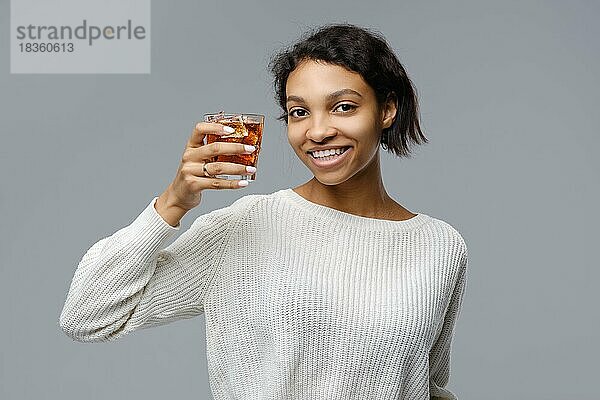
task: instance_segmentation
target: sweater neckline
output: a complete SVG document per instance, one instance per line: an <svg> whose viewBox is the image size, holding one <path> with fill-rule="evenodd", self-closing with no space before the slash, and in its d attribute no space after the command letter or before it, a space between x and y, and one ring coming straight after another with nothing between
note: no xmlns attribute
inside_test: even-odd
<svg viewBox="0 0 600 400"><path fill-rule="evenodd" d="M380 219L361 216L349 213L309 201L297 193L291 188L287 188L279 191L284 197L290 200L296 205L321 219L326 219L361 228L366 229L410 230L419 226L428 221L430 217L426 214L422 213L415 213L416 215L406 220L399 221L395 220Z"/></svg>

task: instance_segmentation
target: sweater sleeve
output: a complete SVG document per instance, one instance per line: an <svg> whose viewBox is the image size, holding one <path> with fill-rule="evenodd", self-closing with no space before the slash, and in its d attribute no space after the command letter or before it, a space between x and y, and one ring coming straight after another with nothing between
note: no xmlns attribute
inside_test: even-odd
<svg viewBox="0 0 600 400"><path fill-rule="evenodd" d="M132 223L111 235L96 242L84 255L75 271L59 321L59 325L63 332L74 340L82 342L101 342L115 340L133 331L162 325L181 319L191 318L203 313L203 300L220 261L220 256L226 245L231 226L236 220L237 212L249 196L245 196L227 207L199 216L188 230L169 246L164 248L165 242L180 229L180 224L176 227L169 225L154 208L157 197L153 199Z"/></svg>
<svg viewBox="0 0 600 400"><path fill-rule="evenodd" d="M464 251L460 261L460 267L455 285L445 315L441 330L429 353L430 381L429 385L430 395L431 399L457 400L456 395L446 388L450 374L450 363L451 347L454 331L455 324L460 315L461 308L467 280L467 262L468 258L465 246Z"/></svg>

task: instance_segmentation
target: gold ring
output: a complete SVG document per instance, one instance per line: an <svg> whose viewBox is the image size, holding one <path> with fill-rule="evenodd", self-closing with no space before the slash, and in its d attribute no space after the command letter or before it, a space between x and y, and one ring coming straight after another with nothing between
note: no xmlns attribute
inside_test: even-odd
<svg viewBox="0 0 600 400"><path fill-rule="evenodd" d="M207 163L204 163L203 168L203 172L205 176L213 178L216 177L212 175L207 171L206 167Z"/></svg>

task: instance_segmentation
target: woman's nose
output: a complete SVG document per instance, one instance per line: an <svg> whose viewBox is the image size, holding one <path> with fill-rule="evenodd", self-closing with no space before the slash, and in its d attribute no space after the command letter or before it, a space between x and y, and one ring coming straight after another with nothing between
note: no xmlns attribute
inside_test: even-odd
<svg viewBox="0 0 600 400"><path fill-rule="evenodd" d="M313 122L306 134L307 138L311 139L313 141L318 142L322 142L325 138L336 135L337 131L334 127L330 126L328 118L324 117L319 118L313 118Z"/></svg>

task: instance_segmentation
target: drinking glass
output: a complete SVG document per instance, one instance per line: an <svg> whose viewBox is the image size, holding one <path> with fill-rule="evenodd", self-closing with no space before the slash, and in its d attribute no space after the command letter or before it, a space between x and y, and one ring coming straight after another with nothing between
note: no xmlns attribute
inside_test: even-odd
<svg viewBox="0 0 600 400"><path fill-rule="evenodd" d="M211 158L209 162L228 162L257 167L258 163L258 158L261 147L262 136L264 124L264 115L243 113L226 113L222 111L218 113L204 114L204 122L217 123L234 128L236 132L229 134L222 135L208 134L205 136L207 145L214 142L232 142L252 145L257 148L253 153L249 154L219 155ZM241 180L254 181L256 178L256 172L252 174L234 175L222 174L215 177L231 180Z"/></svg>

